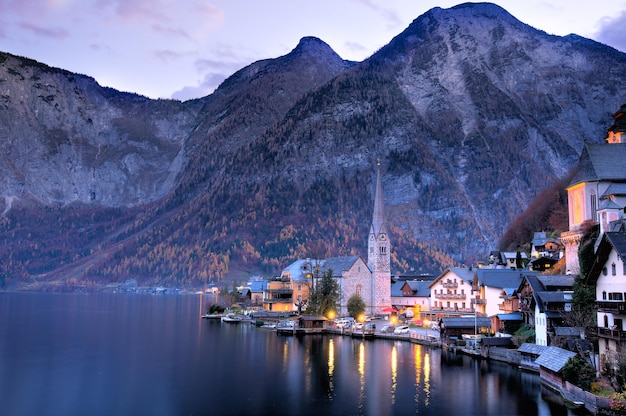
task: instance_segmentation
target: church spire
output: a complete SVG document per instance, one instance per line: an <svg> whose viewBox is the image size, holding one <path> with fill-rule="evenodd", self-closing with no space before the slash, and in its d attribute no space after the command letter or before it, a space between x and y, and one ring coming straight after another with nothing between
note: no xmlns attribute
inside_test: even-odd
<svg viewBox="0 0 626 416"><path fill-rule="evenodd" d="M380 173L380 161L378 161L377 166L377 177L375 194L374 205L374 209L372 223L373 231L374 235L378 235L380 232L385 220L384 213L384 209L382 187Z"/></svg>

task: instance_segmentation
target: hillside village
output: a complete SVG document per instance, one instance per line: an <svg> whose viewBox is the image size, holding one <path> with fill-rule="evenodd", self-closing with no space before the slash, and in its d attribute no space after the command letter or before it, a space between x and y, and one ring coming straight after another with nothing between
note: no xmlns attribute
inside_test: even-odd
<svg viewBox="0 0 626 416"><path fill-rule="evenodd" d="M449 267L437 276L413 273L391 275L388 262L394 247L387 235L379 173L377 180L373 217L370 229L367 260L357 256L316 259L300 259L285 267L280 276L269 279L253 278L239 290L249 306L271 312L306 312L306 302L311 290L325 273L331 273L339 288L340 300L336 313L340 316L348 315L347 300L357 293L364 301L366 314L388 318L392 315L415 325L440 324L442 341L451 344L473 334L494 335L499 341L484 342L483 348L487 345L514 347L511 334L523 327L534 330L534 338L520 347L529 359L527 366L544 371L547 379L562 388L565 384L557 374L569 359L579 353L601 372L610 373L618 369L620 357L626 345L626 262L626 169L626 103L613 116L614 122L609 128L604 144L585 144L575 175L568 187L569 230L554 237L542 231L535 232L529 252L491 252L481 264L465 267ZM577 276L580 282L595 288L596 323L589 327L573 319L574 294ZM591 265L582 264L578 254L593 249L591 256L580 254L594 260ZM555 355L544 368L539 364L543 352ZM597 347L592 346L597 337Z"/></svg>

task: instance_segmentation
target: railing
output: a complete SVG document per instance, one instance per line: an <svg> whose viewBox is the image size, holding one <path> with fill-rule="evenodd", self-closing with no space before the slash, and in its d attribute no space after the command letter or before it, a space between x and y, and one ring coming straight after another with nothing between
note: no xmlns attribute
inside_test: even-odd
<svg viewBox="0 0 626 416"><path fill-rule="evenodd" d="M474 310L471 308L464 308L444 307L431 307L429 311L427 312L459 312L474 313Z"/></svg>
<svg viewBox="0 0 626 416"><path fill-rule="evenodd" d="M292 303L293 299L291 298L266 298L268 299L264 299L263 302L264 304L283 303Z"/></svg>
<svg viewBox="0 0 626 416"><path fill-rule="evenodd" d="M626 340L626 331L608 328L599 327L598 330L598 335L599 337L612 339L618 341Z"/></svg>
<svg viewBox="0 0 626 416"><path fill-rule="evenodd" d="M466 295L465 294L445 293L438 293L440 294L435 294L435 298L440 299L465 299L466 297Z"/></svg>
<svg viewBox="0 0 626 416"><path fill-rule="evenodd" d="M450 281L452 282L442 282L441 285L446 288L457 288L458 286L458 282L454 281Z"/></svg>
<svg viewBox="0 0 626 416"><path fill-rule="evenodd" d="M480 304L485 304L487 303L486 299L482 299L478 298L479 299L473 298L471 299L471 303Z"/></svg>
<svg viewBox="0 0 626 416"><path fill-rule="evenodd" d="M600 312L609 312L621 314L626 314L626 302L622 301L609 301L603 300L601 301L596 301L597 307Z"/></svg>
<svg viewBox="0 0 626 416"><path fill-rule="evenodd" d="M265 291L269 294L278 295L289 295L293 294L293 289L289 288L279 288L277 289L268 289Z"/></svg>

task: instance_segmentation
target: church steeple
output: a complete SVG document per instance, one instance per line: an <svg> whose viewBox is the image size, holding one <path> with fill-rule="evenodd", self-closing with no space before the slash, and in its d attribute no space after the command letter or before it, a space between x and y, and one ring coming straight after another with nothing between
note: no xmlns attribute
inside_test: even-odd
<svg viewBox="0 0 626 416"><path fill-rule="evenodd" d="M372 231L377 237L383 228L385 219L384 214L384 209L382 187L380 173L380 162L378 162L377 170L376 191L375 189L374 209L372 223Z"/></svg>
<svg viewBox="0 0 626 416"><path fill-rule="evenodd" d="M382 183L380 168L380 162L378 162L377 169L376 186L374 198L374 207L368 242L368 266L372 274L371 291L372 297L369 303L372 309L372 313L380 313L383 308L391 306L391 302L390 289L391 285L390 270L390 244L387 233L386 220L384 210Z"/></svg>

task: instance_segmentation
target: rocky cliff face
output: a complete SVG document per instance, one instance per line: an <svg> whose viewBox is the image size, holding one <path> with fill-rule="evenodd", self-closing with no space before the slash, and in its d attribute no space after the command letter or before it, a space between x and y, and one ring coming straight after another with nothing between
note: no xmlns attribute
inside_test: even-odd
<svg viewBox="0 0 626 416"><path fill-rule="evenodd" d="M274 273L296 257L364 253L372 206L374 165L381 160L387 217L393 232L394 271L413 266L435 272L452 261L473 261L494 247L507 226L537 194L573 167L584 142L601 142L611 121L610 114L626 101L622 76L626 71L626 55L584 38L550 36L519 22L500 7L482 3L428 11L368 60L358 63L344 61L319 39L306 38L287 56L254 63L231 76L209 97L187 102L148 99L99 87L92 79L5 54L0 56L0 96L3 108L0 117L2 194L7 202L1 231L5 241L24 247L17 261L21 276L34 274L26 253L39 257L38 271L56 277L78 276L114 280L128 275L171 283L205 282L213 278L259 272ZM94 226L80 227L81 247L65 242L62 256L38 245L31 236L36 228L7 205L17 200L34 199L43 205L76 203L71 215ZM50 214L43 210L44 224L58 223L65 212ZM3 269L9 276L16 265ZM2 253L13 253L7 245Z"/></svg>
<svg viewBox="0 0 626 416"><path fill-rule="evenodd" d="M129 206L153 201L166 195L176 184L175 180L184 163L182 150L196 119L197 105L163 100L155 101L133 94L122 93L100 87L92 78L49 67L34 61L5 54L0 54L0 83L3 110L0 114L0 131L2 154L0 158L0 193L6 202L19 198L33 198L45 204L98 203L107 206Z"/></svg>

